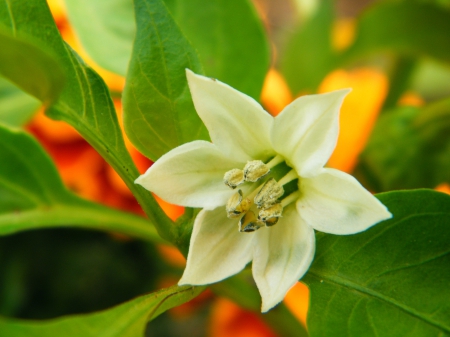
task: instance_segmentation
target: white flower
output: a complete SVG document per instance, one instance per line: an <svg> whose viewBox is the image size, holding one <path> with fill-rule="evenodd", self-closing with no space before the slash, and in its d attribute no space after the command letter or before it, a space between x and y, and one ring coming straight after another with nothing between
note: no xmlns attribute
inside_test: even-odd
<svg viewBox="0 0 450 337"><path fill-rule="evenodd" d="M262 297L262 311L266 312L281 301L287 292L307 271L313 259L315 248L314 229L328 233L344 235L358 233L391 216L385 206L359 184L352 176L337 170L324 167L337 142L339 110L349 89L318 95L303 96L291 103L275 119L267 113L255 100L216 80L197 75L187 69L188 83L197 112L209 131L212 142L195 141L179 146L163 156L135 181L170 203L191 207L203 208L195 220L186 267L179 284L202 285L217 282L239 272L251 261L253 276Z"/></svg>

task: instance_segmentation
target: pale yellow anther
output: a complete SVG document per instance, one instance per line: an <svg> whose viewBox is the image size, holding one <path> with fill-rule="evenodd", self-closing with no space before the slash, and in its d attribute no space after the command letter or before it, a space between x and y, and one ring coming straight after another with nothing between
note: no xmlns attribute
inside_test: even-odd
<svg viewBox="0 0 450 337"><path fill-rule="evenodd" d="M254 182L258 181L261 178L266 175L270 172L270 169L260 160L258 160L248 161L243 170L245 181Z"/></svg>
<svg viewBox="0 0 450 337"><path fill-rule="evenodd" d="M265 225L265 223L258 220L255 215L252 211L249 211L240 219L239 224L239 231L242 232L253 232L257 230Z"/></svg>
<svg viewBox="0 0 450 337"><path fill-rule="evenodd" d="M258 215L258 219L265 222L269 220L269 219L278 218L282 216L283 207L281 203L277 203L272 206L261 210Z"/></svg>
<svg viewBox="0 0 450 337"><path fill-rule="evenodd" d="M228 201L226 207L227 214L228 218L237 218L250 209L251 204L251 200L247 198L243 198L242 190L238 190Z"/></svg>
<svg viewBox="0 0 450 337"><path fill-rule="evenodd" d="M226 172L223 179L224 183L228 186L234 189L235 188L239 185L243 183L244 183L244 174L243 170L237 169L233 169L231 170Z"/></svg>
<svg viewBox="0 0 450 337"><path fill-rule="evenodd" d="M266 209L274 205L277 201L284 193L283 187L278 184L275 179L272 178L265 182L265 183L256 196L255 195L254 201L258 208Z"/></svg>

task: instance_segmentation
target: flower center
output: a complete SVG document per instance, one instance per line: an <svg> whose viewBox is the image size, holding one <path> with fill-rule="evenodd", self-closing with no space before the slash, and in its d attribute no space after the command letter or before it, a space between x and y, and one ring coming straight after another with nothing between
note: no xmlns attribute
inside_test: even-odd
<svg viewBox="0 0 450 337"><path fill-rule="evenodd" d="M283 208L297 199L299 194L298 189L298 184L295 180L299 178L296 172L287 165L282 157L278 155L266 163L260 160L255 160L247 162L243 169L233 169L225 173L224 178L224 183L228 186L233 189L242 184L247 183L254 185L254 188L245 196L240 188L228 201L226 207L227 217L238 219L240 232L253 232L263 227L269 227L275 225L282 216Z"/></svg>

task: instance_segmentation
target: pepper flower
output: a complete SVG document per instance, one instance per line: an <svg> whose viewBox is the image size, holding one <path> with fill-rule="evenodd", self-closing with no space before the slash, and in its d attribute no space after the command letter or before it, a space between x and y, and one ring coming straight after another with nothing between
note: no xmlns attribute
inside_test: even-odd
<svg viewBox="0 0 450 337"><path fill-rule="evenodd" d="M346 89L318 95L302 96L291 103L275 118L270 115L252 98L217 80L198 75L187 69L188 84L197 113L208 129L212 142L198 140L181 145L161 157L136 182L170 203L190 207L203 208L195 219L185 271L178 285L203 285L218 282L239 272L252 262L252 274L262 298L262 312L266 312L280 302L288 291L307 271L312 262L315 250L315 230L341 235L358 233L392 216L383 204L370 193L352 176L338 170L324 167L337 144L339 112L344 98L350 90Z"/></svg>

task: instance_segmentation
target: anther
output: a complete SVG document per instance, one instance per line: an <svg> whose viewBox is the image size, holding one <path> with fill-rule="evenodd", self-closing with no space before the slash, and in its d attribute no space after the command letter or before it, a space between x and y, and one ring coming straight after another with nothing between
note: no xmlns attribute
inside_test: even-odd
<svg viewBox="0 0 450 337"><path fill-rule="evenodd" d="M265 209L270 207L274 205L277 201L277 199L281 197L284 193L283 187L278 184L275 179L271 178L271 179L267 180L257 194L254 199L254 201L258 208L262 208Z"/></svg>
<svg viewBox="0 0 450 337"><path fill-rule="evenodd" d="M281 203L277 203L272 206L261 210L258 215L258 219L265 222L269 220L274 218L278 218L282 216L283 207Z"/></svg>
<svg viewBox="0 0 450 337"><path fill-rule="evenodd" d="M273 217L275 218L268 219L268 220L264 222L266 226L266 227L270 227L276 224L277 224L277 223L279 219L279 217Z"/></svg>
<svg viewBox="0 0 450 337"><path fill-rule="evenodd" d="M233 169L231 170L226 172L223 179L224 183L228 186L234 189L235 188L239 185L243 183L244 183L244 174L243 170L237 169Z"/></svg>
<svg viewBox="0 0 450 337"><path fill-rule="evenodd" d="M252 211L249 211L240 219L239 224L239 231L242 232L253 232L264 226L265 224L257 219L255 215Z"/></svg>
<svg viewBox="0 0 450 337"><path fill-rule="evenodd" d="M247 198L243 198L242 190L238 190L228 201L226 207L227 214L228 218L236 218L240 216L244 213L248 211L251 205L251 200Z"/></svg>
<svg viewBox="0 0 450 337"><path fill-rule="evenodd" d="M248 161L243 170L244 173L244 177L245 181L254 182L258 181L261 178L266 175L270 172L270 169L260 160L254 160L252 161Z"/></svg>

